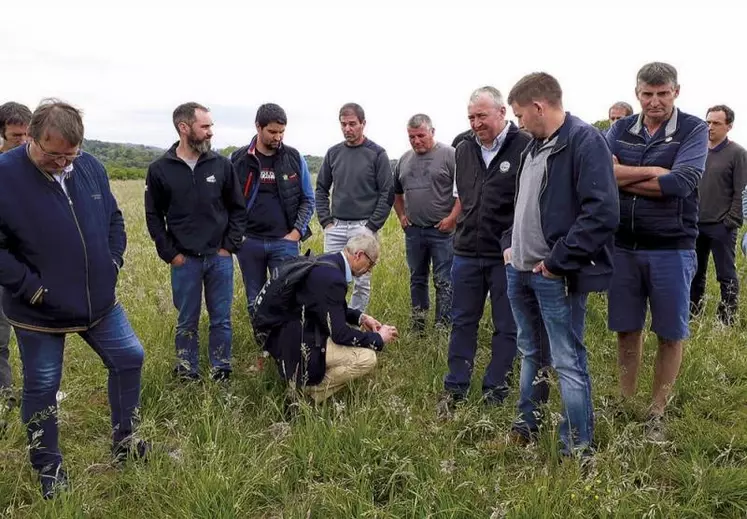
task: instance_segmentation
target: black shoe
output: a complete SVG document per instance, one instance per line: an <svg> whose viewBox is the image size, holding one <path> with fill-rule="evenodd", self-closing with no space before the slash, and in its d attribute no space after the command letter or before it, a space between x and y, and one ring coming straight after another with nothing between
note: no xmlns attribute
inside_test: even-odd
<svg viewBox="0 0 747 519"><path fill-rule="evenodd" d="M466 395L458 393L453 393L449 391L444 391L441 396L437 404L436 409L438 419L445 420L451 419L458 406L466 401Z"/></svg>
<svg viewBox="0 0 747 519"><path fill-rule="evenodd" d="M69 490L69 484L66 472L59 465L55 467L39 473L39 477L43 499L47 500L55 498L59 492L63 492Z"/></svg>
<svg viewBox="0 0 747 519"><path fill-rule="evenodd" d="M227 369L217 369L212 373L211 377L214 381L219 382L226 382L230 381L231 374L231 370Z"/></svg>
<svg viewBox="0 0 747 519"><path fill-rule="evenodd" d="M482 403L488 406L499 406L503 404L507 396L508 392L508 387L504 388L496 388L483 391Z"/></svg>
<svg viewBox="0 0 747 519"><path fill-rule="evenodd" d="M112 451L113 464L121 464L125 462L129 459L145 461L153 448L150 443L143 440L138 440L130 437L113 446Z"/></svg>

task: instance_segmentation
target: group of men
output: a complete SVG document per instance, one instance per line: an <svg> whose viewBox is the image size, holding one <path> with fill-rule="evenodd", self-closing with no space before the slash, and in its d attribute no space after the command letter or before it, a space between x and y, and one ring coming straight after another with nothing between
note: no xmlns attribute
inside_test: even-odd
<svg viewBox="0 0 747 519"><path fill-rule="evenodd" d="M647 305L659 343L647 430L651 440L664 440L663 413L678 372L690 317L702 311L707 258L712 250L723 297L717 314L727 325L735 322L738 288L734 257L747 165L745 149L727 139L735 114L723 104L708 109L705 122L674 107L680 91L675 68L659 61L645 65L636 76L635 92L642 109L637 116L626 102L610 107L611 128L603 133L564 110L559 82L547 73L528 74L512 88L505 102L500 90L487 86L473 91L467 106L470 128L449 146L436 140L433 122L425 113L411 116L406 128L411 147L392 168L386 151L366 136L363 107L346 103L338 113L344 140L327 151L314 190L305 157L282 141L288 117L278 104L260 105L255 118L256 136L226 158L211 149L213 123L209 109L195 102L178 106L172 116L179 140L147 169L145 201L147 227L159 257L169 265L174 306L177 310L175 376L188 382L200 379L198 328L203 289L209 318L208 357L212 379L225 382L231 375L234 254L242 273L249 318L256 323L266 311L267 287L281 275L308 267L294 286L293 299L262 345L277 361L279 374L315 402L322 402L350 381L371 371L384 345L397 339L399 331L365 313L371 296L370 274L382 254L378 234L393 206L405 237L414 333L423 334L427 325L431 266L435 293L435 327L449 333L448 368L438 412L447 417L468 395L486 298L490 295L493 329L490 358L482 380L483 402L496 405L506 401L517 351L521 353L518 416L510 435L517 442L533 441L542 430L542 405L548 401L550 367L557 373L563 410L560 434L563 454L587 456L593 452L594 415L584 333L588 293L609 291L608 327L618 334L621 397L628 399L636 393ZM83 131L81 112L66 103L49 99L33 113L14 102L0 107L3 154L0 158L0 280L6 317L0 318L0 389L11 404L8 346L9 324L14 327L24 368L22 417L27 426L32 466L38 471L44 497L52 497L68 483L58 445L55 396L60 382L65 334L78 332L108 366L115 460L147 456L150 444L134 437L144 351L114 293L126 246L124 221L101 163L81 150ZM299 243L308 238L314 209L324 232L324 255L299 259ZM520 126L505 119L509 104ZM350 282L355 282L349 305L345 293Z"/></svg>

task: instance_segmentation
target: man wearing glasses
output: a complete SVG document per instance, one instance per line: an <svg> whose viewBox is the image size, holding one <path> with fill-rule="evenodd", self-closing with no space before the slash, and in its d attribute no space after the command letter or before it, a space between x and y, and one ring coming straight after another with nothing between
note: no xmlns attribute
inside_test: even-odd
<svg viewBox="0 0 747 519"><path fill-rule="evenodd" d="M0 137L2 137L2 144L0 148L0 154L7 152L27 142L28 126L31 119L31 112L26 106L13 102L8 102L0 106ZM12 392L12 374L9 362L9 353L10 325L0 303L0 411L5 407L13 407L15 403L15 398ZM5 428L6 422L0 418L0 434ZM0 285L0 302L3 296L3 289Z"/></svg>
<svg viewBox="0 0 747 519"><path fill-rule="evenodd" d="M109 396L113 434L113 456L116 461L147 455L148 444L133 438L135 414L139 404L141 372L145 352L115 295L115 289L126 246L124 219L110 188L105 168L98 160L80 150L84 131L80 112L68 104L55 100L46 100L34 111L29 128L30 143L0 155L0 175L3 185L0 195L0 283L4 288L3 304L17 337L24 376L22 418L27 427L30 461L39 474L44 498L51 498L68 486L58 442L56 394L60 386L65 340L67 333L78 333L101 358L109 371Z"/></svg>
<svg viewBox="0 0 747 519"><path fill-rule="evenodd" d="M373 370L377 361L376 353L399 336L395 326L383 325L374 318L348 306L346 300L347 287L353 280L371 272L379 258L380 246L376 237L369 234L360 234L350 239L341 252L323 255L318 258L319 262L296 287L295 299L299 305L289 310L284 323L270 332L265 347L277 362L281 376L293 384L316 403L322 402L344 387L350 381L365 375ZM360 330L352 326L361 326Z"/></svg>

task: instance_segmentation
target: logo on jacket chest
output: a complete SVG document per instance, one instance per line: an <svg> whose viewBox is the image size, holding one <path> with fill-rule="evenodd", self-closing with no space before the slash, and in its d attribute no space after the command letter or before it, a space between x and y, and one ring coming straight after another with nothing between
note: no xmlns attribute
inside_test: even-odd
<svg viewBox="0 0 747 519"><path fill-rule="evenodd" d="M510 169L512 164L508 161L504 161L500 163L499 168L500 172L503 173L507 173Z"/></svg>

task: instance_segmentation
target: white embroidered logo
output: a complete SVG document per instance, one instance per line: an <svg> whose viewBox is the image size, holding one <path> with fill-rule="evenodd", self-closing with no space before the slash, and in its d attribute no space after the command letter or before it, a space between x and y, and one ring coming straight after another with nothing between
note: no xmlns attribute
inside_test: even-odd
<svg viewBox="0 0 747 519"><path fill-rule="evenodd" d="M502 173L505 173L509 171L511 165L510 162L506 161L504 161L500 164L499 168Z"/></svg>
<svg viewBox="0 0 747 519"><path fill-rule="evenodd" d="M211 175L206 178L206 182L211 183L215 183L216 181L216 179L214 175Z"/></svg>

